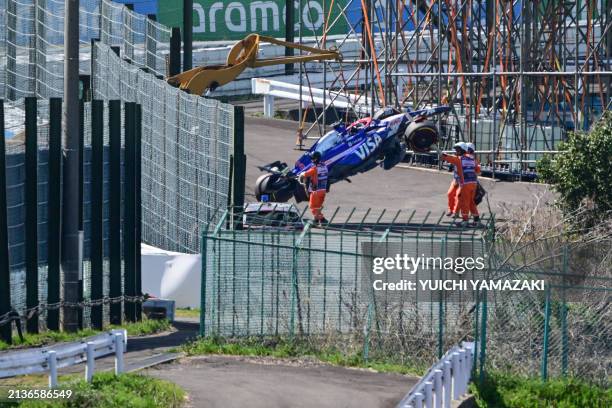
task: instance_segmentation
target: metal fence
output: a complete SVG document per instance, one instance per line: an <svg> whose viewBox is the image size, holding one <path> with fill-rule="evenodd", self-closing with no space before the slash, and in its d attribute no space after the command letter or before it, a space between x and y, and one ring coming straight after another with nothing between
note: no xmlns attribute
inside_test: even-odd
<svg viewBox="0 0 612 408"><path fill-rule="evenodd" d="M282 336L297 337L321 345L332 346L351 355L403 364L418 368L428 367L450 347L463 341L478 342L477 365L483 371L501 369L523 374L547 376L568 375L606 383L612 360L610 310L611 278L588 277L577 270L564 269L561 255L540 270L522 268L500 262L503 254L493 238L495 230L494 219L486 216L478 228L461 229L439 216L401 212L393 213L339 209L326 227L315 227L307 222L304 229L284 230L277 225L261 228L240 229L240 214L225 213L216 227L203 233L201 335L230 337L251 336L269 337ZM493 280L499 279L544 280L544 290L509 292L498 290L464 291L442 298L417 290L412 297L398 299L390 294L376 294L366 289L370 282L363 281L364 268L373 256L367 249L372 243L380 245L393 256L397 253L428 257L482 257L487 260L482 279ZM422 277L447 278L436 271L424 271Z"/></svg>
<svg viewBox="0 0 612 408"><path fill-rule="evenodd" d="M80 228L83 232L83 289L80 304L67 306L60 289L62 278L60 268L61 253L60 240L62 165L61 140L62 102L59 98L43 101L32 98L25 98L24 131L5 142L3 137L1 153L7 165L0 167L0 189L6 192L6 199L0 204L1 216L7 222L0 236L0 247L6 249L7 256L3 258L0 267L2 297L3 303L0 308L0 327L8 326L14 321L27 323L28 331L36 332L41 328L57 329L59 325L59 310L65 307L78 307L82 312L82 326L101 328L104 324L121 322L123 311L128 319L136 319L134 308L123 309L124 300L138 301L139 286L131 283L139 281L138 265L139 261L140 233L135 222L140 196L135 175L140 159L136 154L140 119L140 107L133 103L123 104L119 101L82 103L81 112L81 153L83 171L80 198Z"/></svg>
<svg viewBox="0 0 612 408"><path fill-rule="evenodd" d="M92 63L92 90L95 98L134 101L143 106L142 150L142 208L143 240L152 245L169 250L194 253L199 251L200 226L205 223L214 222L215 210L229 203L231 189L230 170L236 132L242 132L235 123L243 120L242 114L236 114L234 106L183 92L145 72L138 67L123 60L107 45L97 42L93 48ZM234 169L236 173L245 170L241 167Z"/></svg>
<svg viewBox="0 0 612 408"><path fill-rule="evenodd" d="M443 309L425 295L398 303L389 299L374 301L362 280L362 270L368 257L363 246L373 242L394 246L399 252L429 256L481 256L484 251L483 233L489 229L493 219L483 218L483 229L459 230L438 215L399 211L395 212L349 209L337 209L326 228L313 228L311 223L302 230L285 231L279 228L269 229L224 230L224 223L228 218L239 219L239 215L226 213L215 229L207 231L203 237L203 261L201 333L205 335L236 336L269 336L300 335L319 339L330 335L342 338L341 346L361 350L368 357L378 355L421 366L428 366L453 344L471 334L472 325L464 322L470 307L462 303L445 303Z"/></svg>
<svg viewBox="0 0 612 408"><path fill-rule="evenodd" d="M18 100L27 96L36 96L40 98L61 97L63 93L64 0L0 0L0 61L5 68L0 80L1 96L9 100ZM82 0L80 4L80 74L89 75L91 39L98 39L108 45L120 47L123 58L140 67L144 68L158 76L164 76L166 69L165 57L169 49L170 29L155 21L134 12L123 5L107 0Z"/></svg>
<svg viewBox="0 0 612 408"><path fill-rule="evenodd" d="M84 98L88 98L87 91L90 86L94 98L105 100L117 99L136 102L142 105L142 143L143 165L142 172L144 241L171 251L197 252L199 248L199 226L212 218L211 210L227 203L231 193L230 177L236 117L241 121L242 114L235 115L233 106L187 94L169 86L160 78L166 75L166 57L169 53L170 29L117 3L107 0L85 0L80 3L80 67ZM0 0L0 62L4 68L0 75L0 90L13 108L8 111L11 116L23 116L23 97L34 96L41 98L61 97L63 92L63 46L64 0ZM23 130L19 120L14 120L7 126L12 134ZM39 112L42 120L46 120L44 112Z"/></svg>

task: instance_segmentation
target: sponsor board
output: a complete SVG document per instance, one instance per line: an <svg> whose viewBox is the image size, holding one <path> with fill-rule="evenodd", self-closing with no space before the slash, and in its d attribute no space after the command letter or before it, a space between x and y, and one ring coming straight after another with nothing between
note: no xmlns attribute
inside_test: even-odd
<svg viewBox="0 0 612 408"><path fill-rule="evenodd" d="M194 0L193 9L193 37L197 41L232 40L241 39L252 32L275 37L285 37L285 22L286 2L282 0L251 1L247 0L219 1L211 0ZM296 36L299 32L299 19L302 19L302 36L322 35L325 28L325 22L328 18L330 2L323 0L303 0L294 2L295 30ZM167 26L175 26L180 27L182 23L182 3L174 0L158 0L158 21ZM343 34L349 32L349 21L340 13L352 0L336 0L334 4L328 21L335 22L328 31L328 35Z"/></svg>

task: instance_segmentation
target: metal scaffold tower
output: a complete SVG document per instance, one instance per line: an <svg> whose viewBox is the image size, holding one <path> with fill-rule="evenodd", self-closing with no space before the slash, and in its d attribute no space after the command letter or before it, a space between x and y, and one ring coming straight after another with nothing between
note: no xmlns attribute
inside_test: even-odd
<svg viewBox="0 0 612 408"><path fill-rule="evenodd" d="M553 153L571 130L587 130L612 104L612 1L600 0L572 1L537 0L533 1L515 0L329 0L323 2L323 35L317 36L314 30L300 33L300 42L308 42L311 35L317 47L327 49L335 47L344 55L342 62L326 61L300 64L300 135L323 134L324 125L338 119L351 119L384 105L415 109L425 106L448 104L453 107L452 114L439 120L444 148L449 148L458 140L475 142L483 164L495 171L532 171L538 158L547 153ZM314 109L317 88L323 89L323 108ZM345 35L328 35L337 25L344 27Z"/></svg>

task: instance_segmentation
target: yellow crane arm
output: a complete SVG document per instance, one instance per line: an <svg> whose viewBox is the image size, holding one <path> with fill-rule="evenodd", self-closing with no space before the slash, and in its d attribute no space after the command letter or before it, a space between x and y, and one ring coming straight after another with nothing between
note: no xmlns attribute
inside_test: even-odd
<svg viewBox="0 0 612 408"><path fill-rule="evenodd" d="M216 65L197 67L166 79L168 83L192 94L201 95L208 89L213 90L232 81L247 68L313 61L318 60L341 60L341 54L336 50L321 49L276 39L272 37L251 34L234 45L230 51L225 65ZM279 57L264 59L257 59L260 42L266 42L308 52L309 54L286 57Z"/></svg>

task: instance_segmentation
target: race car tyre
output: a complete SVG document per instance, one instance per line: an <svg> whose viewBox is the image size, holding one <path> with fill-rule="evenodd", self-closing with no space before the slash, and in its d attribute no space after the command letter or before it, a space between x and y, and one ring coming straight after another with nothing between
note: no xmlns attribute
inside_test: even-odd
<svg viewBox="0 0 612 408"><path fill-rule="evenodd" d="M268 195L268 200L276 202L286 202L294 197L299 204L299 202L308 200L308 196L303 186L295 180L289 180L283 177L279 177L278 175L268 173L260 176L256 181L254 192L257 200L260 201L263 195Z"/></svg>
<svg viewBox="0 0 612 408"><path fill-rule="evenodd" d="M384 170L389 170L399 163L403 160L406 154L406 145L403 143L395 142L393 149L389 149L389 151L385 152L385 156L383 161L382 166Z"/></svg>
<svg viewBox="0 0 612 408"><path fill-rule="evenodd" d="M294 197L295 201L298 203L306 201L308 201L309 197L307 192L305 188L302 184L296 183L297 184L295 188Z"/></svg>
<svg viewBox="0 0 612 408"><path fill-rule="evenodd" d="M434 123L430 121L421 121L419 122L412 122L407 128L405 132L405 139L407 144L416 152L428 152L431 148L438 140L438 131Z"/></svg>

